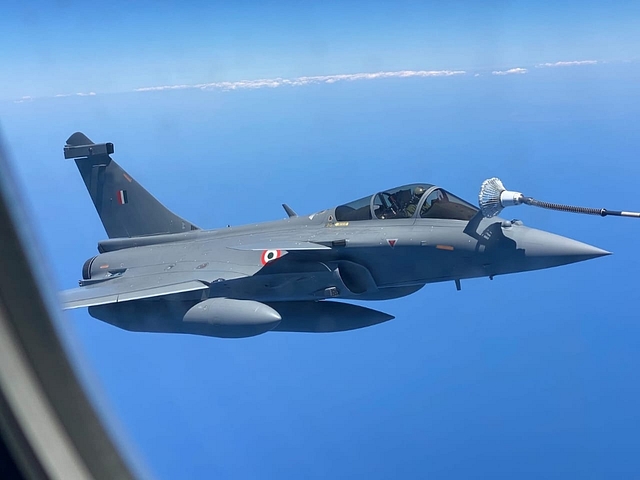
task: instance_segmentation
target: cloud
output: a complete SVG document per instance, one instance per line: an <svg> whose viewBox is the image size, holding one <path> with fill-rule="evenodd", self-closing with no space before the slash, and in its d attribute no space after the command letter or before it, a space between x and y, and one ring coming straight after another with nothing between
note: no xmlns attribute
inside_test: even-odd
<svg viewBox="0 0 640 480"><path fill-rule="evenodd" d="M298 77L290 79L282 78L247 80L228 82L217 82L198 84L169 85L137 88L136 92L190 89L210 90L215 89L226 91L244 89L275 88L285 86L301 86L317 84L333 84L339 82L344 82L390 78L433 77L443 77L463 75L467 72L460 70L448 70L426 71L403 70L402 71L328 75L322 76L310 76Z"/></svg>
<svg viewBox="0 0 640 480"><path fill-rule="evenodd" d="M137 92L177 90L193 89L230 91L246 89L254 89L288 87L296 87L308 85L326 84L390 78L416 78L460 76L472 73L474 77L482 76L486 72L478 73L469 72L462 70L403 70L399 71L383 71L379 72L308 76L289 78L280 77L268 79L212 82L208 83L167 85L143 87L131 90ZM561 61L535 64L535 68L559 67L602 64L607 62L600 60L578 60L574 61ZM528 68L518 67L505 70L492 71L491 75L500 76L518 74L525 74L529 72ZM96 91L74 93L56 94L53 98L61 98L77 96L81 97L96 96ZM51 98L53 97L40 97L24 96L13 103L30 102L42 98Z"/></svg>
<svg viewBox="0 0 640 480"><path fill-rule="evenodd" d="M583 60L579 61L560 61L552 63L540 63L535 66L539 68L548 67L556 67L569 66L590 65L594 65L599 62L596 60Z"/></svg>
<svg viewBox="0 0 640 480"><path fill-rule="evenodd" d="M53 97L56 98L62 98L76 96L84 97L89 96L93 96L98 95L94 92L87 92L89 93L77 92L79 93L71 94L72 93L64 94L57 94Z"/></svg>
<svg viewBox="0 0 640 480"><path fill-rule="evenodd" d="M521 74L525 74L529 71L525 68L524 68L516 67L518 68L513 68L508 70L502 71L492 71L492 75L502 75Z"/></svg>
<svg viewBox="0 0 640 480"><path fill-rule="evenodd" d="M80 97L89 96L94 96L97 94L94 92L87 92L89 93L77 92L79 93L71 94L56 94L55 97L56 98L68 97L73 96L82 96Z"/></svg>

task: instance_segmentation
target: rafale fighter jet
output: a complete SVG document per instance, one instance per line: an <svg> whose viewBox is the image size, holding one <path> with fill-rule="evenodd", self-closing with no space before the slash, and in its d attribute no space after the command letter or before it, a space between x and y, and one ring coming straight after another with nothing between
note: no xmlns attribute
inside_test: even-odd
<svg viewBox="0 0 640 480"><path fill-rule="evenodd" d="M109 238L98 243L99 255L85 261L79 288L62 292L63 308L89 307L90 316L131 331L187 333L220 337L247 337L270 331L305 332L335 332L365 327L393 319L392 315L336 300L385 300L410 295L429 283L451 281L460 289L460 280L547 268L586 260L609 254L598 248L497 217L486 218L479 209L438 186L424 183L401 186L310 215L298 216L286 205L287 219L254 225L203 230L168 210L119 166L110 156L114 151L112 143L94 144L82 133L72 134L63 152L76 163Z"/></svg>

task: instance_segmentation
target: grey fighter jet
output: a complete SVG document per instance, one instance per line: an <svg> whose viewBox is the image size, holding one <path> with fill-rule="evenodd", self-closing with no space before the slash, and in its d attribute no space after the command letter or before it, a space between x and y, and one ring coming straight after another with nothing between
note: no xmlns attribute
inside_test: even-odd
<svg viewBox="0 0 640 480"><path fill-rule="evenodd" d="M385 300L410 295L429 283L451 281L460 289L460 280L555 267L607 255L604 250L570 239L524 226L521 222L483 216L481 210L444 189L427 183L401 186L309 215L299 216L284 204L288 219L253 225L204 230L168 210L112 159L113 143L95 144L80 132L70 136L64 149L65 157L74 159L109 238L98 243L99 254L85 261L79 287L61 293L64 309L88 307L91 316L130 331L186 333L219 337L247 337L270 331L303 332L337 332L369 326L393 319L391 315L339 300Z"/></svg>

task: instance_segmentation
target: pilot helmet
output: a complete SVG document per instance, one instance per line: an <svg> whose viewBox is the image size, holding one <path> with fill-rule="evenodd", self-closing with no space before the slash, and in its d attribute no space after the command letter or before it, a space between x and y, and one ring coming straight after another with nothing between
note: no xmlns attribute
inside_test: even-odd
<svg viewBox="0 0 640 480"><path fill-rule="evenodd" d="M414 188L414 192L413 192L416 197L421 197L424 193L427 190L422 186L418 186Z"/></svg>

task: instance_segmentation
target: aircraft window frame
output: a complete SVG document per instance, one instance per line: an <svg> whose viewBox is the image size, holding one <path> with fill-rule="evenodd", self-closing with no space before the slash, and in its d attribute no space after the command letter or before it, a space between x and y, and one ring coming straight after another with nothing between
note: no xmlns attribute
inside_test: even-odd
<svg viewBox="0 0 640 480"><path fill-rule="evenodd" d="M419 212L420 205L425 194L437 187L431 184L414 183L416 184L407 184L375 193L371 198L371 219L378 220L405 219L416 218L416 212ZM404 208L396 203L395 208L396 206L397 211L394 216L391 216L386 218L378 216L374 207L377 198L380 197L383 202L384 200L383 194L387 194L387 199L391 199L392 196L402 191L409 191L411 196ZM400 215L400 212L405 211L407 206L411 203L414 195L414 190L418 187L423 187L425 191L416 205L416 209L412 215L408 216Z"/></svg>
<svg viewBox="0 0 640 480"><path fill-rule="evenodd" d="M417 215L417 218L426 219L456 220L461 221L468 221L476 215L479 210L477 207L456 195L452 193L441 187L435 185L430 189L429 189L423 194L420 202L416 210L415 215ZM468 219L455 218L447 217L426 217L422 216L422 209L427 200L429 196L437 190L441 190L446 195L449 197L453 197L457 200L451 203L460 204L464 206L467 206L474 210L474 215Z"/></svg>
<svg viewBox="0 0 640 480"><path fill-rule="evenodd" d="M383 191L372 195L371 199L370 204L372 219L379 220L384 220L402 218L406 218L399 216L399 209L397 203L387 191ZM384 212L379 213L379 209L375 208L376 204L376 200L380 198L381 205L380 206L384 208ZM393 216L390 216L386 218L384 216L387 211L393 212ZM386 193L386 198L384 196Z"/></svg>
<svg viewBox="0 0 640 480"><path fill-rule="evenodd" d="M428 198L436 191L441 191L447 196L454 199L452 203L468 207L476 214L478 210L474 205L443 188L436 185L426 183L416 183L403 185L393 188L377 192L371 195L335 207L334 213L336 221L350 221L387 220L429 218L434 219L468 221L469 219L457 218L455 210L451 216L423 217L423 209ZM418 186L425 189L417 203L414 211L410 216L406 216L406 211L416 196L415 190ZM399 199L392 198L399 193L409 194L409 198ZM365 208L365 199L368 199L368 212ZM365 219L365 211L369 214ZM343 207L347 207L346 212Z"/></svg>
<svg viewBox="0 0 640 480"><path fill-rule="evenodd" d="M366 196L344 204L338 205L334 210L334 214L336 221L364 221L373 219L372 214L373 214L371 205L373 196ZM361 218L365 205L364 201L368 198L369 200L368 205L369 209L368 213L370 218ZM360 205L361 201L363 205ZM346 209L342 207L347 207Z"/></svg>
<svg viewBox="0 0 640 480"><path fill-rule="evenodd" d="M422 209L429 195L430 195L435 191L442 188L436 185L433 185L433 186L425 191L422 196L414 214L414 217L419 218L423 218L421 215Z"/></svg>

